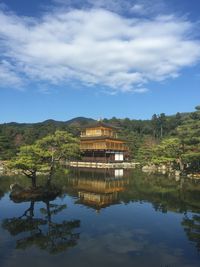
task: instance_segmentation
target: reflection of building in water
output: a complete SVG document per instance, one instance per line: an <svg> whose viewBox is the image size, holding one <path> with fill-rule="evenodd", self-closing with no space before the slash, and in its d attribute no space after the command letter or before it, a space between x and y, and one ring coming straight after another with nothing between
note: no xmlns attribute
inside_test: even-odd
<svg viewBox="0 0 200 267"><path fill-rule="evenodd" d="M118 197L117 192L109 193L96 193L80 191L79 192L80 203L82 203L89 206L93 206L94 208L99 209L108 206L112 204L117 203Z"/></svg>
<svg viewBox="0 0 200 267"><path fill-rule="evenodd" d="M97 210L112 204L118 203L118 193L124 191L126 186L128 183L128 179L125 178L126 174L123 169L113 170L115 169L110 170L106 170L98 169L94 170L92 169L90 173L87 168L87 170L82 170L78 172L78 177L73 178L73 187L78 191L79 203L92 207L93 207Z"/></svg>
<svg viewBox="0 0 200 267"><path fill-rule="evenodd" d="M123 169L115 169L115 174L114 172L115 176L116 177L123 177L124 171Z"/></svg>

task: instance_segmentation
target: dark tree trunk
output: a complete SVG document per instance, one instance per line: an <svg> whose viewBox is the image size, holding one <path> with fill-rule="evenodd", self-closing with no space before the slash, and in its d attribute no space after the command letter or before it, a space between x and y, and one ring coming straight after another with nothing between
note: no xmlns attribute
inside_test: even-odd
<svg viewBox="0 0 200 267"><path fill-rule="evenodd" d="M47 213L48 222L51 223L51 216L50 205L49 201L46 201L46 205Z"/></svg>
<svg viewBox="0 0 200 267"><path fill-rule="evenodd" d="M36 188L36 174L34 173L31 178L32 180L32 187L35 188Z"/></svg>
<svg viewBox="0 0 200 267"><path fill-rule="evenodd" d="M162 139L163 135L163 126L161 124L160 132L160 136Z"/></svg>
<svg viewBox="0 0 200 267"><path fill-rule="evenodd" d="M47 179L47 183L46 184L48 188L51 184L52 177L54 172L54 162L52 162L51 165L49 174Z"/></svg>
<svg viewBox="0 0 200 267"><path fill-rule="evenodd" d="M32 219L34 216L34 206L35 202L33 201L31 201L30 206L24 213L23 215L18 218L20 218L25 217L23 216L30 217ZM29 212L29 216L28 214Z"/></svg>
<svg viewBox="0 0 200 267"><path fill-rule="evenodd" d="M30 216L33 217L34 217L34 206L35 202L33 201L31 201L30 208Z"/></svg>

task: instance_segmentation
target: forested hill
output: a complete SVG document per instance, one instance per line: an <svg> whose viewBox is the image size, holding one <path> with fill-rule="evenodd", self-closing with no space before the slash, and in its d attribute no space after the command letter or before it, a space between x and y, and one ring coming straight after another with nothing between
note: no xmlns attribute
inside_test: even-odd
<svg viewBox="0 0 200 267"><path fill-rule="evenodd" d="M37 123L15 123L15 122L0 124L0 160L8 159L14 155L18 150L21 145L34 143L37 140L49 134L53 133L57 130L64 130L68 131L72 133L76 136L78 136L80 132L80 128L92 123L96 121L94 119L81 117L78 117L67 121L63 121L47 120L43 122ZM195 112L190 113L178 113L172 116L167 116L163 113L158 115L154 114L150 120L132 120L127 118L123 119L118 119L114 117L111 119L104 119L105 122L115 125L120 127L121 131L121 136L124 137L130 141L130 147L136 152L145 138L149 140L157 140L167 136L175 135L175 131L176 127L180 125L186 117L192 116Z"/></svg>
<svg viewBox="0 0 200 267"><path fill-rule="evenodd" d="M26 144L33 144L37 140L49 134L53 134L57 130L65 130L70 132L77 136L80 132L80 128L93 122L95 122L95 120L88 118L78 117L67 121L63 121L47 120L43 122L35 123L18 123L12 122L8 123L0 124L0 159L7 159L13 156L17 151L20 146Z"/></svg>

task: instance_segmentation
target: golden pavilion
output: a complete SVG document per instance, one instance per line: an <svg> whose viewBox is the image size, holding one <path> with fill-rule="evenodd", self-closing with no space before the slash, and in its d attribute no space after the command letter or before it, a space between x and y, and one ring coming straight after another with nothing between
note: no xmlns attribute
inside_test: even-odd
<svg viewBox="0 0 200 267"><path fill-rule="evenodd" d="M80 148L82 153L82 157L83 161L96 162L122 162L128 160L128 148L125 140L118 138L117 135L118 128L100 121L98 123L88 126L81 131L81 135Z"/></svg>

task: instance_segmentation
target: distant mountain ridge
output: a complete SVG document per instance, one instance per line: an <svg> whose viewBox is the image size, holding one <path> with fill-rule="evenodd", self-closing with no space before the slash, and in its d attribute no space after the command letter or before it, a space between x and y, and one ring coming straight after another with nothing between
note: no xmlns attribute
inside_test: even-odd
<svg viewBox="0 0 200 267"><path fill-rule="evenodd" d="M81 117L76 117L66 121L59 121L51 119L48 119L44 121L40 122L31 123L27 123L21 122L23 123L17 122L12 122L4 123L0 123L0 127L1 125L20 126L31 126L45 124L43 125L47 124L64 125L75 125L77 126L82 125L86 125L93 122L97 121L91 118Z"/></svg>
<svg viewBox="0 0 200 267"><path fill-rule="evenodd" d="M81 117L76 117L68 120L66 121L61 121L52 119L48 119L40 122L29 123L23 122L16 122L0 123L0 127L2 125L14 126L18 125L19 126L31 126L44 124L44 125L48 124L63 125L74 126L78 126L76 127L87 125L96 122L97 120L90 118L79 116ZM188 115L193 112L184 112L180 113L177 113L182 117L188 116ZM107 121L111 121L114 119L120 120L122 121L128 118L123 118L121 119L113 117L113 118L109 119L103 119L103 120ZM128 119L131 121L150 121L150 119ZM166 117L172 117L177 116L173 114L171 115L166 115Z"/></svg>
<svg viewBox="0 0 200 267"><path fill-rule="evenodd" d="M83 126L91 123L95 123L93 122L97 121L91 118L81 117L76 117L72 119L71 119L65 122L69 125L74 125L79 126L77 125Z"/></svg>

